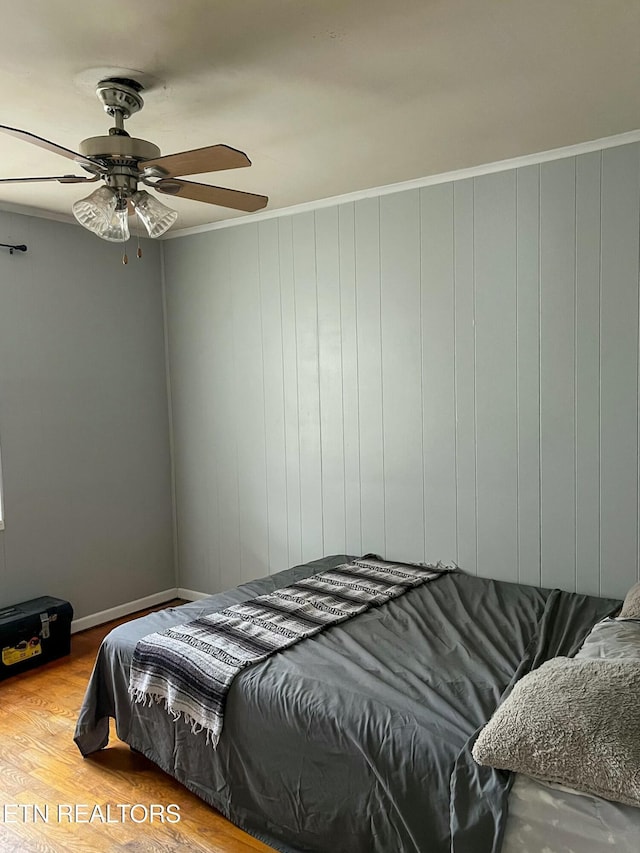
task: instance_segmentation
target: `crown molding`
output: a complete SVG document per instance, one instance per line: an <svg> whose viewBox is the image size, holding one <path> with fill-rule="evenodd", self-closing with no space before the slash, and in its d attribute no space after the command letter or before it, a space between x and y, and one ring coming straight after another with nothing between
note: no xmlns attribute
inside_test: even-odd
<svg viewBox="0 0 640 853"><path fill-rule="evenodd" d="M173 239L220 229L282 217L398 192L481 176L514 169L633 143L640 141L640 129L616 135L507 159L391 184L375 187L304 203L210 223L167 232L159 239L163 240Z"/></svg>
<svg viewBox="0 0 640 853"><path fill-rule="evenodd" d="M50 211L24 205L0 201L0 212L4 212L61 222L67 224L79 225L71 214Z"/></svg>

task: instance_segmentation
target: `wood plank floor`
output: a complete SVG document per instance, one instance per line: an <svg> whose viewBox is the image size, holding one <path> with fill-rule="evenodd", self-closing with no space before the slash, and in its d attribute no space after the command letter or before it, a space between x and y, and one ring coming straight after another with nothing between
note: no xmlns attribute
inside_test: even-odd
<svg viewBox="0 0 640 853"><path fill-rule="evenodd" d="M145 758L133 752L117 738L113 724L109 748L83 760L72 739L75 723L100 642L109 630L128 619L123 619L73 635L71 656L0 682L0 852L5 853L98 853L105 851L130 851L134 853L173 853L181 850L196 853L272 853L272 849L238 829ZM160 822L158 810L154 820L135 823L128 814L122 821L117 804L163 805L176 804L181 808L179 823ZM100 806L106 819L106 805L111 805L111 823L69 821L64 810L59 821L58 806L62 804ZM139 821L145 815L140 808L133 813ZM33 805L40 807L39 814L33 814ZM172 601L163 606L173 606L182 602ZM91 812L78 815L86 820ZM48 806L48 823L43 819Z"/></svg>

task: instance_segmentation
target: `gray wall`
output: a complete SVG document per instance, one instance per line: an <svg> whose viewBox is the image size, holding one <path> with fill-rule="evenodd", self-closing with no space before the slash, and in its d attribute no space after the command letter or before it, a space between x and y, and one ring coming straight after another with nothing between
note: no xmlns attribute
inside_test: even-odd
<svg viewBox="0 0 640 853"><path fill-rule="evenodd" d="M11 255L0 249L0 426L6 529L0 533L0 605L4 605L47 593L72 600L77 618L175 586L173 561L168 427L159 246L146 240L144 259L122 267L120 246L104 242L76 226L0 212L0 242L27 243L28 253Z"/></svg>
<svg viewBox="0 0 640 853"><path fill-rule="evenodd" d="M621 596L638 577L638 250L640 183L640 146L634 144L548 163L214 231L164 243L175 447L180 585L208 593L258 575L330 553L374 551L396 559L454 561L470 572L507 580Z"/></svg>

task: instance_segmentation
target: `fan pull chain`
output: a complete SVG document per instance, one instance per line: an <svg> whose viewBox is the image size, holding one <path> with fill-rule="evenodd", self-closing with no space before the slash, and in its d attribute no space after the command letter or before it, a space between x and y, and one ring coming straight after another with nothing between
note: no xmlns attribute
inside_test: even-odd
<svg viewBox="0 0 640 853"><path fill-rule="evenodd" d="M143 255L142 249L140 245L140 223L138 215L137 206L135 209L136 220L137 230L136 228L137 244L137 258L141 259Z"/></svg>

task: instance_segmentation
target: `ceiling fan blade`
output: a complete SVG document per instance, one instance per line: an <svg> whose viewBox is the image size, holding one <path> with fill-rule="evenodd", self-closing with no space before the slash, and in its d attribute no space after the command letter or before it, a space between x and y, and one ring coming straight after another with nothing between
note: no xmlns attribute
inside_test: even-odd
<svg viewBox="0 0 640 853"><path fill-rule="evenodd" d="M99 179L99 175L95 175L91 177L67 175L61 176L35 177L11 178L0 178L0 183L20 183L47 182L56 181L63 184L95 182Z"/></svg>
<svg viewBox="0 0 640 853"><path fill-rule="evenodd" d="M228 146L221 144L178 153L146 161L141 161L139 165L141 169L156 168L161 169L164 177L169 177L208 173L216 171L250 166L251 162L245 153Z"/></svg>
<svg viewBox="0 0 640 853"><path fill-rule="evenodd" d="M92 171L96 171L96 168L101 166L99 161L90 159L78 153L24 130L13 128L8 126L0 125L0 132L5 133L49 151L75 161L79 164L86 167Z"/></svg>
<svg viewBox="0 0 640 853"><path fill-rule="evenodd" d="M175 196L249 212L253 212L264 208L268 202L268 198L264 196L226 188L175 179L162 179L152 185L155 189L162 193Z"/></svg>

